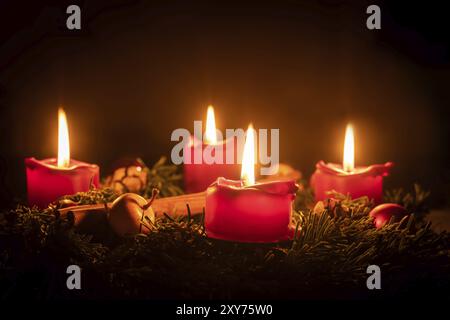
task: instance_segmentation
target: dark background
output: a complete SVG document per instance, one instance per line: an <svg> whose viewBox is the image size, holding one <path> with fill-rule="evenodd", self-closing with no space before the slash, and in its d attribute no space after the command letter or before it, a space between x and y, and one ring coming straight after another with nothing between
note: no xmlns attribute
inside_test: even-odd
<svg viewBox="0 0 450 320"><path fill-rule="evenodd" d="M68 115L72 158L99 164L104 174L114 161L123 156L141 156L149 165L163 155L170 155L172 130L181 127L193 130L193 120L205 118L207 104L215 105L218 128L246 127L251 120L257 128L280 128L280 153L282 161L290 163L309 176L318 160L341 162L345 126L348 121L354 122L356 138L356 163L361 165L394 161L397 165L387 183L387 187L410 186L416 181L432 189L435 205L443 205L449 196L450 174L448 115L450 96L450 35L448 31L448 12L441 2L367 1L166 1L20 1L0 0L0 150L2 165L2 204L25 193L24 156L41 158L57 156L57 106L63 105ZM65 27L67 5L75 3L82 7L82 31L68 31ZM378 4L382 11L382 29L373 31L366 29L366 9L369 4Z"/></svg>

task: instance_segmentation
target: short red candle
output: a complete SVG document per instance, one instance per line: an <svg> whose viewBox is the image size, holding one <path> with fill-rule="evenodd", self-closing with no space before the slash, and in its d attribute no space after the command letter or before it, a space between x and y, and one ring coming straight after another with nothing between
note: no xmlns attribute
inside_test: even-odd
<svg viewBox="0 0 450 320"><path fill-rule="evenodd" d="M194 158L195 148L199 148L201 153L210 145L199 141L192 137L190 144L185 149L183 154L185 159L184 164L184 180L185 192L190 193L200 192L206 190L210 184L214 182L219 177L225 177L231 179L239 179L240 171L240 165L235 162L234 164L217 163L208 164L204 162L196 164L193 160ZM218 142L214 147L219 147L225 161L226 155L231 152L236 156L237 144L235 140L232 146L231 139L226 141ZM190 164L185 160L190 156Z"/></svg>
<svg viewBox="0 0 450 320"><path fill-rule="evenodd" d="M70 195L75 193L89 190L91 182L94 186L99 187L99 167L94 164L89 164L71 159L69 167L61 168L57 166L57 158L51 158L37 161L34 157L25 159L27 182L28 202L30 206L35 205L41 208L45 208L52 202L65 195Z"/></svg>
<svg viewBox="0 0 450 320"><path fill-rule="evenodd" d="M328 192L333 190L346 195L350 195L353 199L359 197L366 196L373 200L377 204L382 202L383 196L383 177L388 175L393 163L389 162L382 164L373 165L366 167L357 167L351 172L344 172L342 165L330 163L326 164L323 160L316 164L316 170L311 178L311 185L314 189L316 202L330 197Z"/></svg>
<svg viewBox="0 0 450 320"><path fill-rule="evenodd" d="M292 205L298 187L294 180L278 181L244 186L243 181L236 181L220 178L207 189L205 215L205 226L207 237L242 242L275 242L289 239L291 232L290 226Z"/></svg>
<svg viewBox="0 0 450 320"><path fill-rule="evenodd" d="M207 112L206 129L204 137L198 138L191 136L190 143L186 145L183 152L184 164L184 184L186 193L192 193L204 191L212 183L219 177L225 177L231 179L239 179L240 167L237 163L237 148L238 140L234 137L222 141L218 141L215 120L214 110L212 106L209 106ZM211 147L211 156L222 159L221 163L216 162L212 163L206 163L203 155L206 148ZM227 164L226 158L232 155L232 164Z"/></svg>
<svg viewBox="0 0 450 320"><path fill-rule="evenodd" d="M94 164L90 164L70 159L70 149L68 125L64 110L61 107L58 111L58 158L52 158L41 160L37 160L34 158L26 158L25 161L27 180L28 201L30 206L36 205L41 208L45 208L52 202L56 200L61 196L74 194L78 192L88 191L91 185L99 187L99 167Z"/></svg>
<svg viewBox="0 0 450 320"><path fill-rule="evenodd" d="M316 170L311 178L311 185L314 189L316 202L318 201L330 198L329 191L335 191L345 195L349 195L353 198L357 198L365 196L377 203L382 202L383 196L383 177L388 175L393 163L389 162L382 164L378 164L365 167L355 167L354 162L354 140L353 127L349 124L346 129L344 146L343 163L342 165L331 163L327 164L323 161L318 162L316 166Z"/></svg>

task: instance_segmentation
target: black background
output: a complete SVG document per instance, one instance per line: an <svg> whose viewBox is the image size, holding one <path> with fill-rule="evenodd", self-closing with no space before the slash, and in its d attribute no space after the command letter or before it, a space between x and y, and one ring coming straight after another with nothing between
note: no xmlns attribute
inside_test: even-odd
<svg viewBox="0 0 450 320"><path fill-rule="evenodd" d="M448 112L450 97L450 53L447 11L442 2L376 1L128 1L20 1L0 0L0 150L2 165L2 204L25 192L24 156L55 157L57 148L57 106L63 105L68 115L72 158L99 164L105 174L113 161L124 156L140 156L149 164L163 155L170 155L172 130L181 127L193 130L193 119L204 119L208 103L215 105L218 128L246 127L251 120L257 128L280 128L280 161L291 163L309 177L317 160L341 162L345 123L353 121L356 137L356 163L360 165L393 161L398 165L387 182L388 187L409 186L416 181L433 190L434 203L442 205L449 196L450 182ZM67 4L79 4L82 9L82 31L70 31L65 28ZM366 9L369 4L378 4L382 11L382 29L373 31L366 29Z"/></svg>

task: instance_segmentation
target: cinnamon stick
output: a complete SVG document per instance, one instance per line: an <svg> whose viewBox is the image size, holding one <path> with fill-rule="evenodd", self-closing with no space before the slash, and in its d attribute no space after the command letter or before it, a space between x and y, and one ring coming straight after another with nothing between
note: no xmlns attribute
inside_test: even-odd
<svg viewBox="0 0 450 320"><path fill-rule="evenodd" d="M192 215L198 214L202 213L206 198L206 192L199 192L201 193L196 193L170 197L155 199L151 206L156 216L161 216L165 213L174 217L187 215L187 206L188 204ZM106 211L112 207L112 203L105 204L81 205L68 207L59 209L59 214L64 215L71 211L75 216L75 221L80 220L87 214L91 212Z"/></svg>

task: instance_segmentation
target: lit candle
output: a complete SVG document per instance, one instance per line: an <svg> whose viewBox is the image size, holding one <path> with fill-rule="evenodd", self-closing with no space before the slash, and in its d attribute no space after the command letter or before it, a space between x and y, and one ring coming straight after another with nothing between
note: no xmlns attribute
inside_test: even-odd
<svg viewBox="0 0 450 320"><path fill-rule="evenodd" d="M204 191L207 187L219 177L224 177L232 179L239 179L239 166L236 159L237 139L232 138L220 141L217 138L214 110L212 106L209 106L207 112L206 128L204 138L200 142L195 136L191 137L191 142L186 147L184 151L184 178L185 192L192 193ZM211 153L214 157L216 151L220 153L219 158L223 159L222 163L207 163L203 157L205 149L211 147ZM232 151L234 162L230 164L226 163L227 154L231 154ZM195 163L196 153L201 154L200 163Z"/></svg>
<svg viewBox="0 0 450 320"><path fill-rule="evenodd" d="M94 164L90 164L71 159L70 155L69 134L66 116L62 108L58 109L58 157L41 160L37 160L33 157L25 159L27 179L27 188L29 205L36 205L41 208L45 208L52 202L63 196L89 190L91 182L94 186L98 187L99 183L99 167Z"/></svg>
<svg viewBox="0 0 450 320"><path fill-rule="evenodd" d="M205 224L206 234L212 238L242 242L275 242L288 239L292 236L291 216L292 204L298 187L294 180L273 181L264 183L255 183L254 167L255 163L255 140L253 127L249 126L247 132L242 163L241 180L235 181L219 177L207 190L205 212Z"/></svg>
<svg viewBox="0 0 450 320"><path fill-rule="evenodd" d="M320 161L316 165L316 170L311 178L311 185L314 189L316 201L322 200L330 198L329 191L335 191L356 198L366 196L378 203L382 202L383 194L383 177L388 175L393 164L391 161L384 164L378 164L367 166L361 166L355 167L354 137L353 128L349 123L346 129L343 160L342 165Z"/></svg>

